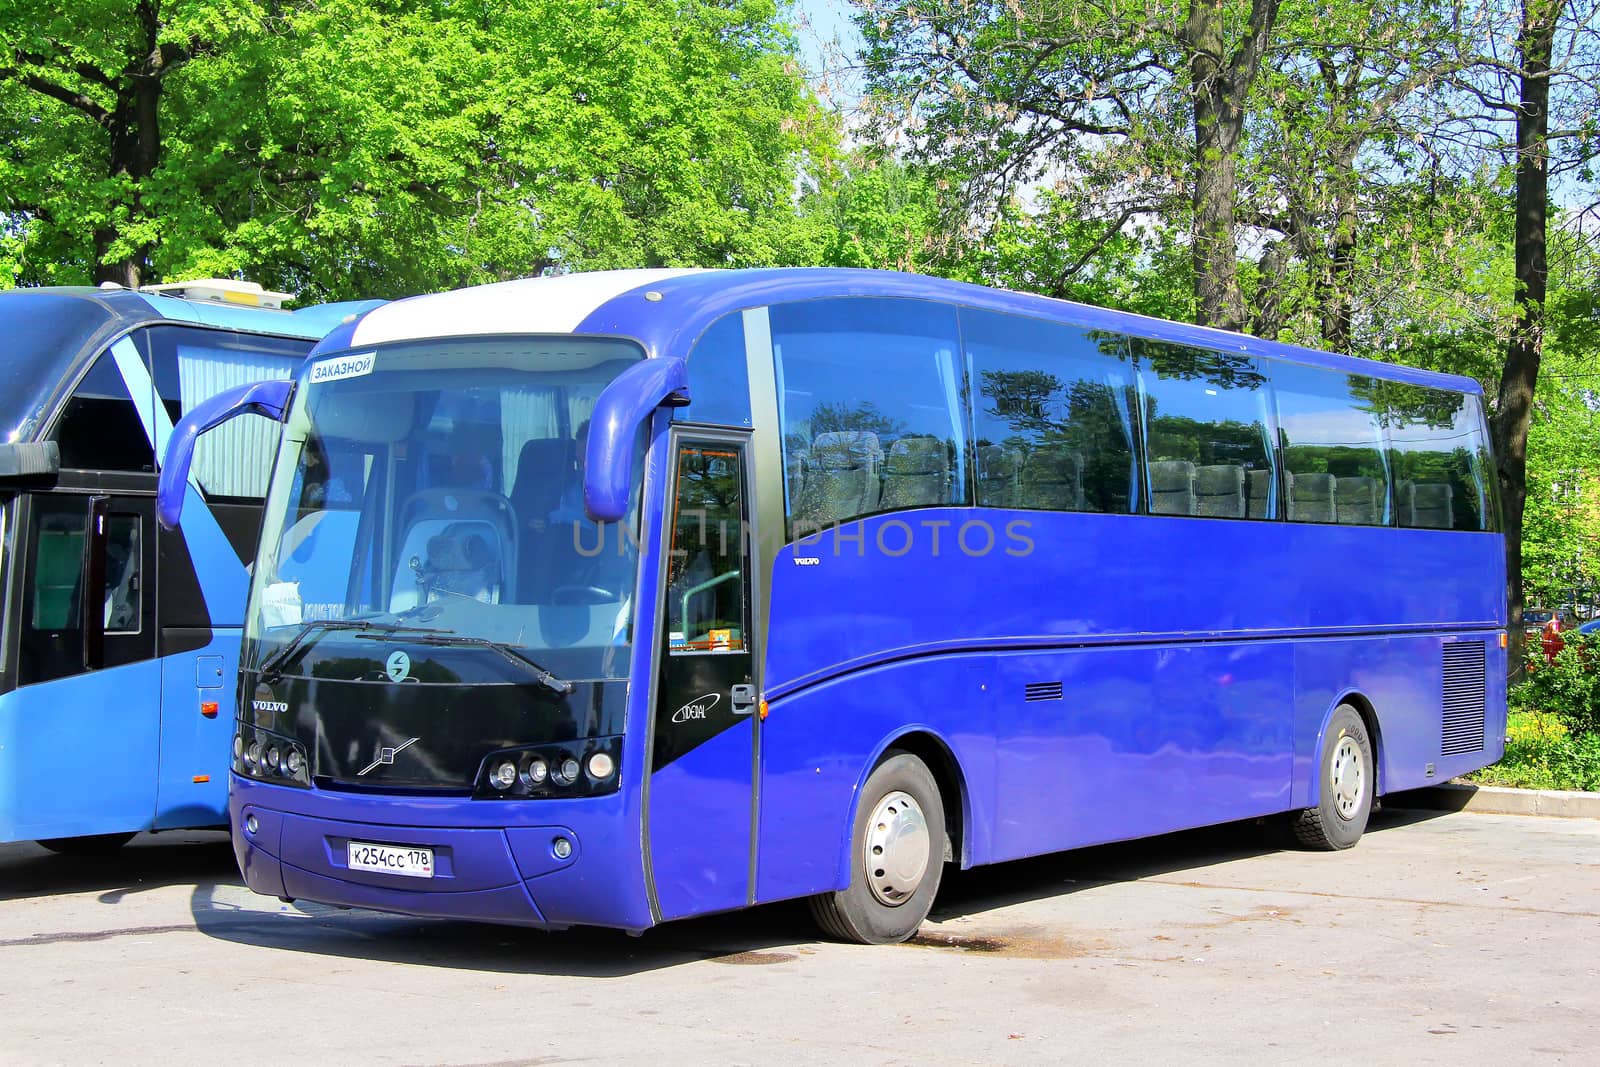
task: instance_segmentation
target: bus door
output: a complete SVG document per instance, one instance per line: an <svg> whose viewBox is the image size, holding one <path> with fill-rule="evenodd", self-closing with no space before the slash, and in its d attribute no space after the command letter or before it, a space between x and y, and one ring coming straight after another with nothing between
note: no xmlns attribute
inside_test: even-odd
<svg viewBox="0 0 1600 1067"><path fill-rule="evenodd" d="M57 492L28 495L20 558L22 581L18 623L17 690L8 702L5 732L13 747L9 761L20 815L15 830L23 837L54 837L116 832L149 825L155 804L155 769L158 752L160 668L155 656L153 576L156 564L153 497Z"/></svg>
<svg viewBox="0 0 1600 1067"><path fill-rule="evenodd" d="M753 602L747 436L700 431L674 433L666 549L666 579L659 623L660 644L646 804L647 838L653 899L663 920L751 903L756 762L759 722L751 626Z"/></svg>

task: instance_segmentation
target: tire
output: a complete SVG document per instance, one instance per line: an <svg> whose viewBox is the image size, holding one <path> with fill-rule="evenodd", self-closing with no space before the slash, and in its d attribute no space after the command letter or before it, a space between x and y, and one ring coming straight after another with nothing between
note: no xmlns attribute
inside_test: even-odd
<svg viewBox="0 0 1600 1067"><path fill-rule="evenodd" d="M131 832L50 839L41 839L36 842L49 851L68 856L96 856L109 854L119 849L126 844L136 835Z"/></svg>
<svg viewBox="0 0 1600 1067"><path fill-rule="evenodd" d="M1319 804L1300 812L1293 819L1292 828L1297 841L1306 848L1325 851L1348 849L1357 843L1365 830L1375 799L1376 775L1372 747L1364 721L1351 705L1339 705L1330 720L1319 757Z"/></svg>
<svg viewBox="0 0 1600 1067"><path fill-rule="evenodd" d="M869 944L901 943L914 935L929 912L942 876L945 832L944 808L935 779L922 761L906 752L891 751L870 775L861 793L852 828L850 882L845 890L817 895L808 901L813 916L827 934L840 940Z"/></svg>

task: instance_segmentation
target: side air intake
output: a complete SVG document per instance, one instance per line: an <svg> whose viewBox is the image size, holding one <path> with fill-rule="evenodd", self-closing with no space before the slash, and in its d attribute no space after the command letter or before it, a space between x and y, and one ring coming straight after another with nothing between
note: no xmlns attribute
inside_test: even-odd
<svg viewBox="0 0 1600 1067"><path fill-rule="evenodd" d="M1446 756L1484 750L1485 740L1486 674L1486 647L1483 641L1455 641L1443 643L1443 727L1441 753Z"/></svg>
<svg viewBox="0 0 1600 1067"><path fill-rule="evenodd" d="M1025 687L1025 701L1036 701L1059 700L1063 698L1063 683L1059 681L1027 683Z"/></svg>

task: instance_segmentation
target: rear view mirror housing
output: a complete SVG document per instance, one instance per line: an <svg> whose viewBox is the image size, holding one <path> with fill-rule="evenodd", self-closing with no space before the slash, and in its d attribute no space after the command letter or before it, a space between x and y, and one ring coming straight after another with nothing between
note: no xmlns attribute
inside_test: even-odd
<svg viewBox="0 0 1600 1067"><path fill-rule="evenodd" d="M294 386L291 380L268 380L234 387L199 403L180 419L169 438L163 458L158 485L157 516L164 529L175 529L179 523L196 441L200 435L240 415L258 414L281 422Z"/></svg>
<svg viewBox="0 0 1600 1067"><path fill-rule="evenodd" d="M0 484L53 478L59 473L60 467L59 445L55 441L0 444Z"/></svg>

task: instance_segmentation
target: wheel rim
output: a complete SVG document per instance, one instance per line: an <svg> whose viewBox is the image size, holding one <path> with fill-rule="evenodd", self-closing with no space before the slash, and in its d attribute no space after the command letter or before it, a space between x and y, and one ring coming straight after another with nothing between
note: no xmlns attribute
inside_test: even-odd
<svg viewBox="0 0 1600 1067"><path fill-rule="evenodd" d="M904 791L895 791L882 798L875 807L868 822L863 857L867 883L876 899L885 906L898 906L910 898L921 884L930 859L930 839L925 815L915 799Z"/></svg>
<svg viewBox="0 0 1600 1067"><path fill-rule="evenodd" d="M1360 747L1349 734L1341 737L1333 753L1330 777L1335 809L1339 816L1346 820L1352 819L1360 808L1364 798L1366 777L1363 754Z"/></svg>

